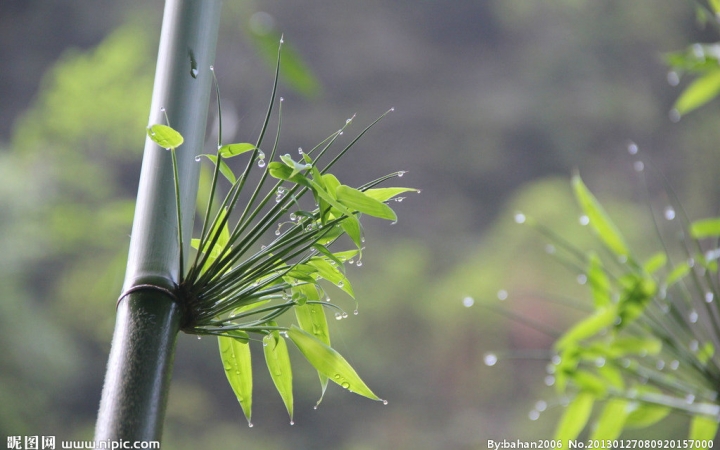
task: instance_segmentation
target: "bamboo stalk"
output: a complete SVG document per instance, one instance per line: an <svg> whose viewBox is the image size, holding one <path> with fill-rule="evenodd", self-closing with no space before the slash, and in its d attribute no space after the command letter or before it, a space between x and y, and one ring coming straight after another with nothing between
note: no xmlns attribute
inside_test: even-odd
<svg viewBox="0 0 720 450"><path fill-rule="evenodd" d="M123 294L119 302L114 334L95 432L95 440L160 441L169 390L176 339L183 320L182 306L172 292L183 278L180 256L189 253L179 245L173 172L170 153L146 139ZM212 79L209 68L214 61L221 7L220 0L168 0L165 6L149 124L164 123L166 113L171 126L184 136L185 142L177 151L183 236L181 240L186 247L191 237L198 183L199 167L193 158L202 151Z"/></svg>

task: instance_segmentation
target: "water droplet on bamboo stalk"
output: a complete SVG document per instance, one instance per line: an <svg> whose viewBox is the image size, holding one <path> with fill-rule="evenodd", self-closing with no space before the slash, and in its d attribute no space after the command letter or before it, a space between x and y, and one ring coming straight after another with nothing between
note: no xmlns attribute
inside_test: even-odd
<svg viewBox="0 0 720 450"><path fill-rule="evenodd" d="M665 361L661 360L658 360L656 363L656 369L659 370L663 370L665 366Z"/></svg>
<svg viewBox="0 0 720 450"><path fill-rule="evenodd" d="M539 400L535 405L535 409L540 412L542 412L546 410L547 408L547 404L545 401L541 400Z"/></svg>
<svg viewBox="0 0 720 450"><path fill-rule="evenodd" d="M587 276L584 274L579 274L576 278L578 284L583 285L587 283Z"/></svg>
<svg viewBox="0 0 720 450"><path fill-rule="evenodd" d="M407 171L399 171L398 173L397 171L397 176L399 177L403 177L406 172Z"/></svg>
<svg viewBox="0 0 720 450"><path fill-rule="evenodd" d="M354 315L358 315L359 313L358 309L355 309L353 312Z"/></svg>
<svg viewBox="0 0 720 450"><path fill-rule="evenodd" d="M586 215L582 215L579 217L579 221L580 225L585 226L589 224L590 220L588 216Z"/></svg>
<svg viewBox="0 0 720 450"><path fill-rule="evenodd" d="M693 310L689 313L688 318L688 320L692 323L696 323L698 320L698 315L697 311Z"/></svg>
<svg viewBox="0 0 720 450"><path fill-rule="evenodd" d="M680 79L678 73L674 71L670 71L667 75L667 81L670 86L677 86L679 83Z"/></svg>
<svg viewBox="0 0 720 450"><path fill-rule="evenodd" d="M339 321L340 320L343 318L341 313L337 312L335 314L335 319Z"/></svg>
<svg viewBox="0 0 720 450"><path fill-rule="evenodd" d="M198 335L197 338L199 341L201 338L201 336Z"/></svg>
<svg viewBox="0 0 720 450"><path fill-rule="evenodd" d="M673 370L677 370L679 367L679 361L677 360L673 360L670 364L670 369Z"/></svg>
<svg viewBox="0 0 720 450"><path fill-rule="evenodd" d="M348 317L348 315L345 311L344 313L343 311L342 316L343 319Z"/></svg>
<svg viewBox="0 0 720 450"><path fill-rule="evenodd" d="M549 375L545 377L544 382L547 386L553 386L555 383L555 377L551 375Z"/></svg>
<svg viewBox="0 0 720 450"><path fill-rule="evenodd" d="M606 360L606 359L602 357L598 357L595 361L595 363L596 367L600 367L598 368L605 366Z"/></svg>
<svg viewBox="0 0 720 450"><path fill-rule="evenodd" d="M472 297L468 296L467 296L462 300L463 306L464 306L468 308L474 305L474 300Z"/></svg>
<svg viewBox="0 0 720 450"><path fill-rule="evenodd" d="M559 355L555 355L551 358L551 362L555 365L559 365L561 362L562 361L560 356Z"/></svg>
<svg viewBox="0 0 720 450"><path fill-rule="evenodd" d="M364 263L360 260L358 260L356 264L357 267L361 267L363 264Z"/></svg>
<svg viewBox="0 0 720 450"><path fill-rule="evenodd" d="M685 398L685 402L688 404L693 404L695 400L695 396L692 394L687 394Z"/></svg>
<svg viewBox="0 0 720 450"><path fill-rule="evenodd" d="M706 292L705 295L705 301L708 303L712 303L714 299L714 295L713 292Z"/></svg>
<svg viewBox="0 0 720 450"><path fill-rule="evenodd" d="M697 352L697 351L699 347L699 342L696 340L692 340L689 344L688 348L693 352Z"/></svg>
<svg viewBox="0 0 720 450"><path fill-rule="evenodd" d="M545 248L546 253L550 254L554 254L556 250L555 246L551 244L547 244Z"/></svg>
<svg viewBox="0 0 720 450"><path fill-rule="evenodd" d="M540 412L536 410L531 410L528 415L528 416L531 421L535 421L539 419L540 415Z"/></svg>
<svg viewBox="0 0 720 450"><path fill-rule="evenodd" d="M674 219L676 215L675 211L671 206L667 206L664 211L664 216L666 220L672 220Z"/></svg>
<svg viewBox="0 0 720 450"><path fill-rule="evenodd" d="M293 221L297 220L297 215L295 213L291 213L289 217L291 221Z"/></svg>
<svg viewBox="0 0 720 450"><path fill-rule="evenodd" d="M489 353L484 356L484 361L485 365L490 367L494 366L497 362L498 360L497 356L493 353Z"/></svg>
<svg viewBox="0 0 720 450"><path fill-rule="evenodd" d="M506 290L502 289L497 292L497 298L502 301L506 300L508 297L508 293Z"/></svg>
<svg viewBox="0 0 720 450"><path fill-rule="evenodd" d="M522 224L526 222L526 217L523 213L519 212L516 212L514 216L514 221L518 224Z"/></svg>
<svg viewBox="0 0 720 450"><path fill-rule="evenodd" d="M265 163L264 159L259 159L257 163L258 167L262 168L265 167L266 163Z"/></svg>

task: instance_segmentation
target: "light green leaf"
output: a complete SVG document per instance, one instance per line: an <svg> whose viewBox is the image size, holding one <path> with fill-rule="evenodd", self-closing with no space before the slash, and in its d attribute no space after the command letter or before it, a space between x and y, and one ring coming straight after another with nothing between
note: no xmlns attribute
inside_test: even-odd
<svg viewBox="0 0 720 450"><path fill-rule="evenodd" d="M619 436L623 429L629 413L629 401L622 399L611 399L606 403L593 431L589 440L614 440Z"/></svg>
<svg viewBox="0 0 720 450"><path fill-rule="evenodd" d="M393 221L397 220L397 215L388 205L364 194L363 192L345 185L340 185L336 191L337 200L341 203L349 208L371 216Z"/></svg>
<svg viewBox="0 0 720 450"><path fill-rule="evenodd" d="M666 265L667 261L667 255L663 252L658 252L652 256L644 263L643 268L647 274L652 274Z"/></svg>
<svg viewBox="0 0 720 450"><path fill-rule="evenodd" d="M219 169L222 175L232 184L236 184L236 178L234 174L230 168L222 158L220 161L220 167ZM204 154L200 156L206 157L216 165L218 160L217 155Z"/></svg>
<svg viewBox="0 0 720 450"><path fill-rule="evenodd" d="M151 140L163 148L170 149L175 149L181 145L184 140L181 134L169 126L158 124L147 127L147 133Z"/></svg>
<svg viewBox="0 0 720 450"><path fill-rule="evenodd" d="M705 104L716 97L720 92L720 70L713 70L700 77L695 80L684 90L675 103L674 108L680 114L686 114L699 107Z"/></svg>
<svg viewBox="0 0 720 450"><path fill-rule="evenodd" d="M348 217L340 223L343 230L354 243L358 249L362 249L362 243L363 239L362 234L362 227L359 220L353 215Z"/></svg>
<svg viewBox="0 0 720 450"><path fill-rule="evenodd" d="M572 181L574 190L577 200L583 211L588 218L590 225L598 235L605 245L614 253L619 256L628 257L630 252L622 236L617 228L605 212L601 205L584 184L579 175L574 175Z"/></svg>
<svg viewBox="0 0 720 450"><path fill-rule="evenodd" d="M614 339L610 345L609 352L614 358L617 358L628 355L655 355L659 354L662 348L662 343L660 340L652 338L626 337L619 337L621 338Z"/></svg>
<svg viewBox="0 0 720 450"><path fill-rule="evenodd" d="M576 439L587 423L591 413L595 399L593 394L585 392L579 392L566 408L556 429L555 435L554 439L559 440L563 443L563 446L567 446L568 441Z"/></svg>
<svg viewBox="0 0 720 450"><path fill-rule="evenodd" d="M286 165L292 169L291 174L290 172L289 178L292 179L296 175L303 171L311 168L312 166L306 163L301 163L293 160L289 154L285 154L280 156L280 158Z"/></svg>
<svg viewBox="0 0 720 450"><path fill-rule="evenodd" d="M701 239L709 237L715 237L720 236L720 218L711 218L709 219L704 219L693 222L690 226L690 235L695 239Z"/></svg>
<svg viewBox="0 0 720 450"><path fill-rule="evenodd" d="M265 357L269 372L277 390L282 398L289 415L291 423L293 423L293 402L292 379L292 373L291 364L285 339L281 337L277 331L274 331L263 338L263 348Z"/></svg>
<svg viewBox="0 0 720 450"><path fill-rule="evenodd" d="M609 385L618 390L623 390L625 385L621 372L619 369L609 364L606 364L596 370L598 373Z"/></svg>
<svg viewBox="0 0 720 450"><path fill-rule="evenodd" d="M307 303L303 305L295 307L296 318L301 329L311 334L327 346L331 346L328 325L323 305L315 303ZM319 296L316 287L311 285L304 285L303 291L308 297L308 301L315 301L319 300ZM319 406L324 396L328 383L328 377L322 373L318 371L321 387L321 396L317 403ZM314 293L308 291L311 287Z"/></svg>
<svg viewBox="0 0 720 450"><path fill-rule="evenodd" d="M590 254L588 273L588 280L591 290L595 308L603 308L611 304L611 289L610 282L606 274L601 261L599 257L594 252Z"/></svg>
<svg viewBox="0 0 720 450"><path fill-rule="evenodd" d="M603 379L589 372L582 370L578 370L569 377L575 385L582 391L591 393L597 397L603 397L607 390L607 385Z"/></svg>
<svg viewBox="0 0 720 450"><path fill-rule="evenodd" d="M224 158L229 158L240 155L247 152L252 151L256 149L256 145L249 143L236 143L232 144L224 145L219 148L218 153Z"/></svg>
<svg viewBox="0 0 720 450"><path fill-rule="evenodd" d="M227 379L240 404L249 424L251 424L252 402L252 387L253 381L252 377L251 358L249 342L238 339L226 337L218 337L218 340L221 358Z"/></svg>
<svg viewBox="0 0 720 450"><path fill-rule="evenodd" d="M321 373L337 384L350 391L374 400L381 400L367 386L348 362L337 352L307 332L293 325L288 332L288 335L308 361Z"/></svg>
<svg viewBox="0 0 720 450"><path fill-rule="evenodd" d="M402 187L391 187L387 188L376 188L370 189L363 191L366 195L374 199L379 201L384 202L393 198L400 194L408 192L419 192L418 189Z"/></svg>
<svg viewBox="0 0 720 450"><path fill-rule="evenodd" d="M354 293L351 285L345 274L342 273L337 266L334 266L324 258L314 257L307 262L317 269L320 276L334 284L349 295L354 298Z"/></svg>
<svg viewBox="0 0 720 450"><path fill-rule="evenodd" d="M720 14L720 0L708 0L708 3L712 10L716 15Z"/></svg>
<svg viewBox="0 0 720 450"><path fill-rule="evenodd" d="M706 364L713 356L715 351L714 347L711 342L707 342L697 351L697 357L701 364Z"/></svg>
<svg viewBox="0 0 720 450"><path fill-rule="evenodd" d="M711 443L713 442L717 434L719 424L717 418L704 415L697 415L692 418L688 439L695 441L703 441ZM695 448L702 449L712 448L712 445L708 446L695 446Z"/></svg>
<svg viewBox="0 0 720 450"><path fill-rule="evenodd" d="M686 262L682 262L675 267L670 273L667 278L666 283L668 287L671 286L690 272L690 265Z"/></svg>
<svg viewBox="0 0 720 450"><path fill-rule="evenodd" d="M610 326L615 322L617 315L616 307L609 307L597 310L594 314L576 324L561 337L555 344L555 349L561 349L569 345L574 344L586 338L596 335L602 330Z"/></svg>
<svg viewBox="0 0 720 450"><path fill-rule="evenodd" d="M647 403L641 403L633 402L630 406L631 411L626 420L625 426L632 428L644 428L654 424L665 418L672 410L668 407Z"/></svg>

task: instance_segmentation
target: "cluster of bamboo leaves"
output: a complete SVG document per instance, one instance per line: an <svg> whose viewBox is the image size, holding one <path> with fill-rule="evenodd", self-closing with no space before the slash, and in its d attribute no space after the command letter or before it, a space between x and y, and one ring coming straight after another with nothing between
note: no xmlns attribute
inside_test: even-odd
<svg viewBox="0 0 720 450"><path fill-rule="evenodd" d="M712 442L717 432L720 413L718 390L720 383L720 363L716 349L720 348L720 309L717 304L720 288L718 270L720 219L707 219L690 223L684 215L680 218L686 230L682 241L683 255L680 261L673 261L667 248L642 261L634 255L622 234L577 174L572 181L575 196L583 214L582 219L600 240L602 251L581 251L541 226L534 224L566 252L557 255L575 270L580 270L582 279L589 288L592 300L592 313L574 325L556 341L552 361L547 370L557 391L568 403L556 430L556 438L564 441L576 439L587 426L591 439L614 440L626 429L647 427L660 421L674 411L692 416L688 437L697 443ZM675 210L670 208L671 217L675 219Z"/></svg>
<svg viewBox="0 0 720 450"><path fill-rule="evenodd" d="M398 217L387 202L401 200L400 194L418 190L404 187L375 187L381 183L405 173L395 172L355 188L344 184L328 171L385 113L332 156L329 151L353 120L349 118L341 128L308 152L299 151L295 157L278 152L283 100L276 101L278 65L270 102L260 135L255 143L222 144L219 137L217 153L204 155L212 164L213 174L200 234L191 244L195 251L188 269L181 268L182 278L175 294L185 311L184 331L192 334L217 336L222 363L228 380L251 427L253 381L250 342L260 340L269 372L293 422L293 399L292 370L285 338L289 338L318 372L323 396L329 380L359 395L387 403L372 392L345 359L331 347L326 311L331 310L339 320L348 314L329 298L325 288L331 283L353 299L354 293L344 267L361 258L364 242L361 216L370 216L396 222ZM177 167L175 153L183 142L182 136L168 125L156 124L148 128L148 136L160 146L173 152L173 167ZM279 105L277 132L273 142L266 146L265 136L275 104ZM230 158L247 158L244 170L237 175L227 163ZM278 318L292 309L297 323L290 326L278 325ZM219 184L226 181L231 186L222 201L218 201ZM352 248L339 252L329 247L339 240ZM240 206L241 193L248 193L244 205ZM182 250L182 230L178 230L179 245ZM180 187L176 169L176 195ZM222 122L220 118L218 136L222 136ZM178 210L178 223L185 212ZM220 95L216 88L219 114ZM258 181L248 182L253 175Z"/></svg>
<svg viewBox="0 0 720 450"><path fill-rule="evenodd" d="M705 44L701 43L694 43L684 50L670 53L664 55L665 63L672 69L668 76L668 81L673 85L678 85L683 74L689 74L695 78L683 91L674 104L670 117L674 120L679 120L681 116L686 114L706 104L720 94L720 43ZM720 29L720 0L707 0L707 4L696 2L696 13L698 21L702 26L709 24Z"/></svg>

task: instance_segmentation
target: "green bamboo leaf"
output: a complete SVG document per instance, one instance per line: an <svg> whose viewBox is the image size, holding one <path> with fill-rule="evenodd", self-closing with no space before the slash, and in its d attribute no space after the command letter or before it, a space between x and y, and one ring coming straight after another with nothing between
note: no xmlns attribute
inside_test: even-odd
<svg viewBox="0 0 720 450"><path fill-rule="evenodd" d="M360 222L354 215L348 217L340 223L342 229L354 243L358 249L362 248L363 239L362 232L362 227Z"/></svg>
<svg viewBox="0 0 720 450"><path fill-rule="evenodd" d="M241 406L250 426L252 426L251 418L252 408L252 377L251 358L249 342L238 339L226 337L218 337L218 340L221 358L227 379Z"/></svg>
<svg viewBox="0 0 720 450"><path fill-rule="evenodd" d="M292 370L286 342L276 330L263 337L263 346L265 358L270 374L275 386L283 401L290 417L290 423L293 424L293 402L292 379Z"/></svg>
<svg viewBox="0 0 720 450"><path fill-rule="evenodd" d="M720 70L712 70L692 82L682 93L674 104L674 108L680 114L686 114L699 107L705 104L716 97L720 92Z"/></svg>
<svg viewBox="0 0 720 450"><path fill-rule="evenodd" d="M658 252L652 256L643 264L643 268L646 273L650 274L654 273L665 266L667 262L667 255L663 252Z"/></svg>
<svg viewBox="0 0 720 450"><path fill-rule="evenodd" d="M397 221L397 215L388 205L364 194L363 192L345 185L340 185L336 191L337 200L341 203L349 208L371 216L393 221Z"/></svg>
<svg viewBox="0 0 720 450"><path fill-rule="evenodd" d="M603 379L589 372L582 370L578 370L569 377L575 385L582 391L591 393L597 397L603 397L607 391L607 385Z"/></svg>
<svg viewBox="0 0 720 450"><path fill-rule="evenodd" d="M601 205L584 184L580 176L574 175L572 181L574 191L578 202L585 215L589 218L589 222L591 226L606 246L615 254L622 257L628 257L630 252L621 234L604 210Z"/></svg>
<svg viewBox="0 0 720 450"><path fill-rule="evenodd" d="M322 176L322 181L328 193L332 196L337 199L336 194L337 189L342 185L339 180L333 175L328 173L323 175Z"/></svg>
<svg viewBox="0 0 720 450"><path fill-rule="evenodd" d="M708 3L712 10L715 14L720 14L720 0L708 0Z"/></svg>
<svg viewBox="0 0 720 450"><path fill-rule="evenodd" d="M268 164L267 169L270 175L275 178L292 182L307 187L313 187L309 179L300 173L294 172L292 168L281 162L273 161Z"/></svg>
<svg viewBox="0 0 720 450"><path fill-rule="evenodd" d="M671 286L681 279L689 273L691 268L687 262L683 262L679 264L671 271L666 280L667 287Z"/></svg>
<svg viewBox="0 0 720 450"><path fill-rule="evenodd" d="M224 158L229 158L240 155L247 152L255 150L257 148L254 144L248 143L236 143L232 144L224 145L218 149L218 153Z"/></svg>
<svg viewBox="0 0 720 450"><path fill-rule="evenodd" d="M222 158L220 161L220 167L219 169L222 175L232 184L236 184L236 178L234 174L230 168ZM218 160L217 155L203 154L199 156L205 156L216 165Z"/></svg>
<svg viewBox="0 0 720 450"><path fill-rule="evenodd" d="M618 390L623 390L625 386L621 371L617 368L609 364L606 364L596 370L598 373L609 385Z"/></svg>
<svg viewBox="0 0 720 450"><path fill-rule="evenodd" d="M330 262L323 258L317 257L313 257L308 262L308 264L316 268L320 276L334 284L349 295L354 298L354 293L351 284L345 275L339 270L338 266L333 266Z"/></svg>
<svg viewBox="0 0 720 450"><path fill-rule="evenodd" d="M306 304L294 307L299 327L305 331L311 334L327 346L331 346L328 325L323 305L315 303ZM301 287L310 302L319 300L319 295L315 286L309 285L305 285ZM320 404L325 394L328 383L328 377L322 373L318 371L321 387L321 395L316 405ZM315 292L308 292L310 288Z"/></svg>
<svg viewBox="0 0 720 450"><path fill-rule="evenodd" d="M559 440L566 446L568 441L576 439L586 425L591 413L595 399L593 394L586 392L579 392L566 408L556 429L554 439Z"/></svg>
<svg viewBox="0 0 720 450"><path fill-rule="evenodd" d="M693 222L690 226L690 234L692 238L697 239L701 239L709 237L715 237L720 236L720 218L712 218L708 219L704 219Z"/></svg>
<svg viewBox="0 0 720 450"><path fill-rule="evenodd" d="M363 191L366 195L376 200L383 202L387 201L403 193L410 192L419 192L418 189L402 187L390 187L388 188L378 188L370 189Z"/></svg>
<svg viewBox="0 0 720 450"><path fill-rule="evenodd" d="M353 392L371 399L381 401L367 386L348 362L336 351L319 340L309 333L293 325L287 333L290 338L309 362L321 373L340 386Z"/></svg>
<svg viewBox="0 0 720 450"><path fill-rule="evenodd" d="M606 403L593 431L589 440L614 440L619 436L623 429L629 413L629 401L622 399L611 399Z"/></svg>
<svg viewBox="0 0 720 450"><path fill-rule="evenodd" d="M169 126L158 124L147 127L147 133L151 140L163 148L170 149L174 149L182 145L184 140L181 134Z"/></svg>
<svg viewBox="0 0 720 450"><path fill-rule="evenodd" d="M296 175L312 167L310 164L305 163L301 163L294 160L292 158L289 154L285 154L280 156L280 158L286 165L292 169L289 178L292 179Z"/></svg>
<svg viewBox="0 0 720 450"><path fill-rule="evenodd" d="M593 301L596 309L606 307L612 303L610 282L604 269L600 259L593 251L589 258L588 279L591 289Z"/></svg>
<svg viewBox="0 0 720 450"><path fill-rule="evenodd" d="M697 415L692 418L688 439L694 441L713 443L717 433L719 424L717 418L704 415ZM708 446L703 446L701 445L694 448L703 449L712 448L712 445Z"/></svg>
<svg viewBox="0 0 720 450"><path fill-rule="evenodd" d="M644 403L632 402L630 405L630 413L627 417L625 425L626 427L635 428L645 428L658 422L665 418L672 410L668 407L649 403Z"/></svg>
<svg viewBox="0 0 720 450"><path fill-rule="evenodd" d="M584 339L595 335L614 324L617 316L617 310L613 307L608 307L598 310L592 315L576 324L569 330L556 342L555 347L558 350L575 344Z"/></svg>
<svg viewBox="0 0 720 450"><path fill-rule="evenodd" d="M655 355L659 354L662 348L662 343L660 340L652 338L628 337L619 337L621 338L614 339L610 345L608 352L615 358L617 358L629 355Z"/></svg>
<svg viewBox="0 0 720 450"><path fill-rule="evenodd" d="M707 342L699 349L697 353L697 357L701 364L706 364L713 356L715 351L713 346L711 342Z"/></svg>

